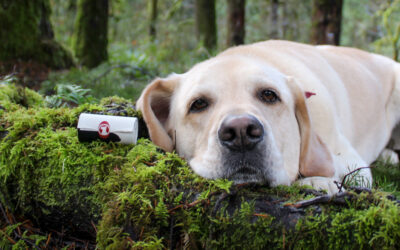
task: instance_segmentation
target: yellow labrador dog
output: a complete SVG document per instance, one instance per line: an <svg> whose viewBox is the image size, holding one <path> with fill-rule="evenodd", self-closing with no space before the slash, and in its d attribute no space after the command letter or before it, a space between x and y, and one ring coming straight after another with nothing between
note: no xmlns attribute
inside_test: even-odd
<svg viewBox="0 0 400 250"><path fill-rule="evenodd" d="M312 46L291 42L274 40L231 48L215 57L196 65L185 74L173 74L165 79L157 79L145 88L138 102L138 107L142 112L153 142L166 151L176 151L187 160L194 171L205 178L229 178L237 183L252 182L268 183L272 186L289 185L296 181L333 193L338 192L334 181L341 181L342 177L354 169L367 166L376 159L386 146L396 125L400 120L400 64L382 56L350 48L327 46ZM367 168L359 171L361 183L368 186L372 183L371 171Z"/></svg>

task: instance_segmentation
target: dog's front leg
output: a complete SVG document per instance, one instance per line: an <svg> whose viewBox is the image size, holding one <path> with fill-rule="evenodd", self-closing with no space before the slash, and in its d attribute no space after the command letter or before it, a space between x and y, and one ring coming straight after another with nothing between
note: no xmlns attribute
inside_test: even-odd
<svg viewBox="0 0 400 250"><path fill-rule="evenodd" d="M335 176L330 178L317 176L303 178L298 180L297 183L304 185L309 185L318 190L326 190L330 194L334 194L339 191L339 187L352 186L360 186L370 188L372 187L372 175L369 166L351 145L345 137L341 136L333 155L335 170Z"/></svg>

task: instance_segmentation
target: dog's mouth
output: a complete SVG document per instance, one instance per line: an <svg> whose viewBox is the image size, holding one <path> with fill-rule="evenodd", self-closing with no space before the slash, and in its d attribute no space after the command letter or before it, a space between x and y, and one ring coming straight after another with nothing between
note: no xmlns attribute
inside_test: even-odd
<svg viewBox="0 0 400 250"><path fill-rule="evenodd" d="M235 184L248 183L264 183L265 181L264 175L263 171L256 166L245 164L241 166L237 166L236 164L232 164L231 166L226 166L227 169L229 169L226 173L225 179L226 178L233 181L234 181Z"/></svg>
<svg viewBox="0 0 400 250"><path fill-rule="evenodd" d="M260 146L251 151L243 152L236 152L228 151L224 152L223 157L222 163L224 171L225 178L241 183L248 182L264 182L266 173L267 166L265 165L266 161L265 152L264 148Z"/></svg>
<svg viewBox="0 0 400 250"><path fill-rule="evenodd" d="M235 184L250 183L265 183L264 178L262 178L262 174L257 171L253 169L247 168L242 168L233 174L227 177L227 179L232 180Z"/></svg>
<svg viewBox="0 0 400 250"><path fill-rule="evenodd" d="M258 171L257 171L254 169L248 167L245 167L241 168L237 171L236 171L235 175L256 175Z"/></svg>

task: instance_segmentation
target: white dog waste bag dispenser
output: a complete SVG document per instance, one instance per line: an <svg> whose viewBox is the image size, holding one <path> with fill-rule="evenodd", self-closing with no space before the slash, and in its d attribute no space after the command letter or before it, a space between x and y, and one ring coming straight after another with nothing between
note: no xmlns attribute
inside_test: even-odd
<svg viewBox="0 0 400 250"><path fill-rule="evenodd" d="M138 136L138 119L134 117L113 116L82 113L79 118L78 125L78 137L81 142L85 142L96 140L100 140L108 142L119 142L125 144L136 144Z"/></svg>

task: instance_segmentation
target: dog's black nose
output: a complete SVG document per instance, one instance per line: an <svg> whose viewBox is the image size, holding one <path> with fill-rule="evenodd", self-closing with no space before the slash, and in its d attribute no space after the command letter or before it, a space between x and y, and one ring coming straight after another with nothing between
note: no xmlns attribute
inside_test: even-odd
<svg viewBox="0 0 400 250"><path fill-rule="evenodd" d="M231 115L226 117L223 121L218 131L218 136L221 144L226 147L232 150L236 151L240 151L249 150L253 149L258 142L262 141L264 133L263 127L256 117L250 115L244 114L246 115Z"/></svg>

